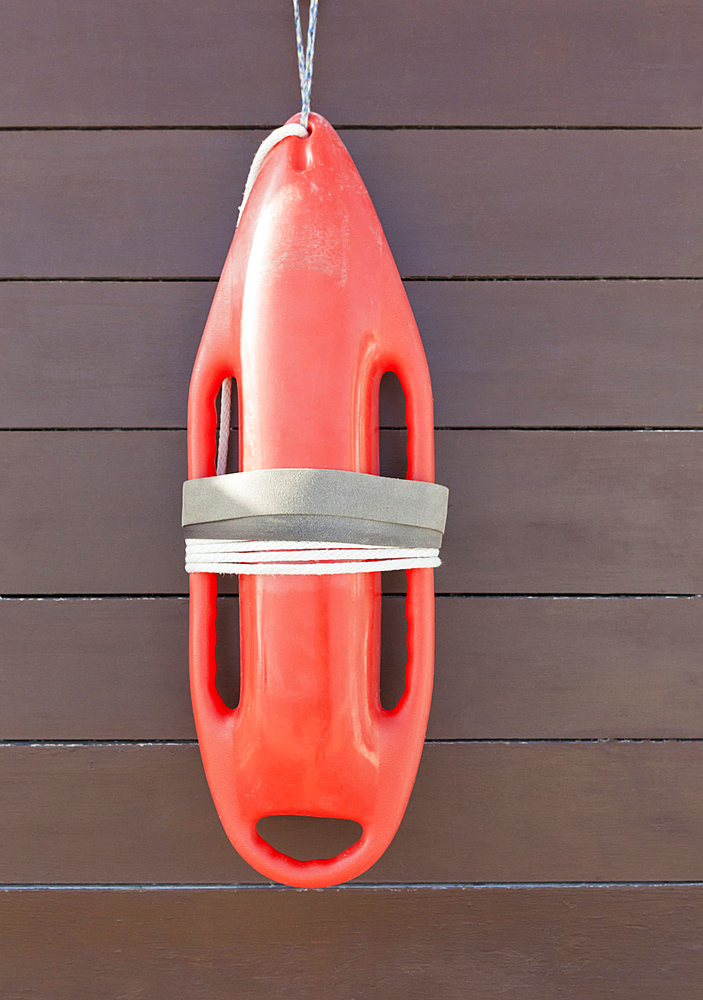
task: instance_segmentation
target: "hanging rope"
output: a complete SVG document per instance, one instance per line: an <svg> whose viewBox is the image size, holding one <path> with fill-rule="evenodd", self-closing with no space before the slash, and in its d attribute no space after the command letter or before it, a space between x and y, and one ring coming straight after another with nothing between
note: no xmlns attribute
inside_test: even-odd
<svg viewBox="0 0 703 1000"><path fill-rule="evenodd" d="M216 470L216 475L220 476L226 473L230 427L232 378L228 377L222 382L220 405L220 422L217 451Z"/></svg>
<svg viewBox="0 0 703 1000"><path fill-rule="evenodd" d="M299 73L301 94L301 124L307 129L310 110L311 89L318 6L318 0L310 0L306 46L305 52L303 48L303 37L299 4L299 0L293 0Z"/></svg>
<svg viewBox="0 0 703 1000"><path fill-rule="evenodd" d="M318 0L310 0L306 45L304 51L299 0L293 0L295 23L297 52L301 95L301 123L285 125L275 130L262 142L253 160L249 171L237 220L238 224L254 184L266 157L272 148L285 138L292 136L304 138L308 135L314 52L317 22ZM218 476L226 473L231 411L231 400L232 378L226 378L222 385L220 405L220 423L218 439L216 470Z"/></svg>

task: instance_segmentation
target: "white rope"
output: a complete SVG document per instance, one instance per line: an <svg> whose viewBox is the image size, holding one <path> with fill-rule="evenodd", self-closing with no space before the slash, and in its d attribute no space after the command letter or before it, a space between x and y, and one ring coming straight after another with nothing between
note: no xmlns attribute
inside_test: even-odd
<svg viewBox="0 0 703 1000"><path fill-rule="evenodd" d="M316 576L382 572L420 568L435 568L441 564L439 559L433 560L408 560L381 561L374 563L360 563L332 564L276 565L264 564L252 566L240 565L225 569L218 563L186 564L186 573L207 573L249 575L299 575Z"/></svg>
<svg viewBox="0 0 703 1000"><path fill-rule="evenodd" d="M294 549L263 550L228 548L219 547L216 540L188 539L189 542L205 541L205 545L186 546L192 558L206 556L208 560L231 564L239 563L310 562L366 561L373 558L432 558L438 555L438 549L416 549L368 546L341 547L332 550L313 547L308 543L305 548Z"/></svg>
<svg viewBox="0 0 703 1000"><path fill-rule="evenodd" d="M186 573L198 572L249 575L333 575L351 573L364 573L415 568L433 568L439 566L438 549L398 548L378 546L347 545L340 543L235 541L211 539L186 539Z"/></svg>
<svg viewBox="0 0 703 1000"><path fill-rule="evenodd" d="M276 129L266 137L259 147L254 157L248 174L242 201L239 208L238 225L243 211L257 177L269 152L280 142L286 138L292 136L303 139L308 137L308 129L301 124L289 123Z"/></svg>

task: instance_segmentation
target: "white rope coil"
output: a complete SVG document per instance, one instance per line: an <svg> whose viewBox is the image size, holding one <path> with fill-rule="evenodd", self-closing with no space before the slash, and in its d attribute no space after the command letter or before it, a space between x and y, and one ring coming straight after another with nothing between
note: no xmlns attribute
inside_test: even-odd
<svg viewBox="0 0 703 1000"><path fill-rule="evenodd" d="M433 568L440 565L439 549L403 548L351 545L339 543L238 541L211 539L186 539L186 573L196 572L250 575L328 575L376 572L416 568Z"/></svg>

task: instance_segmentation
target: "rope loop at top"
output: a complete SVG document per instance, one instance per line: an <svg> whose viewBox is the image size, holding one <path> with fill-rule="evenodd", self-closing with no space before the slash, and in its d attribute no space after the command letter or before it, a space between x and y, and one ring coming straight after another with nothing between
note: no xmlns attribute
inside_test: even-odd
<svg viewBox="0 0 703 1000"><path fill-rule="evenodd" d="M303 36L299 4L299 0L293 0L293 4L295 20L297 52L301 94L301 125L307 129L309 116L315 40L317 22L318 0L310 0L306 45L306 50L303 49Z"/></svg>

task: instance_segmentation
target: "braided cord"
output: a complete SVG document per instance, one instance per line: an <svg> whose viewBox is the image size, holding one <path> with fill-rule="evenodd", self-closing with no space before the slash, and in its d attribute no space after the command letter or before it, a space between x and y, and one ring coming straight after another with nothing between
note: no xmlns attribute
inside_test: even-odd
<svg viewBox="0 0 703 1000"><path fill-rule="evenodd" d="M299 0L293 0L296 35L296 42L301 93L301 125L307 129L310 110L311 90L318 6L318 0L310 0L306 45L304 51Z"/></svg>

